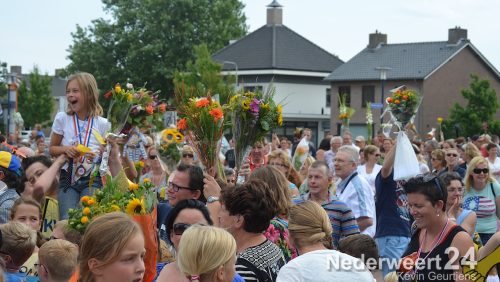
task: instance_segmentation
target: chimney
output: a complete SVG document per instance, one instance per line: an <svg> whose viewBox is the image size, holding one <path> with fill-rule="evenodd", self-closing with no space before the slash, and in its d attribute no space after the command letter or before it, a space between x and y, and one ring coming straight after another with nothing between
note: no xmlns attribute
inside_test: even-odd
<svg viewBox="0 0 500 282"><path fill-rule="evenodd" d="M55 77L62 77L63 73L64 73L64 69L62 68L57 68L59 69L55 69Z"/></svg>
<svg viewBox="0 0 500 282"><path fill-rule="evenodd" d="M454 27L456 28L452 28L448 30L448 44L458 44L461 39L466 40L467 40L467 29L463 29L458 26Z"/></svg>
<svg viewBox="0 0 500 282"><path fill-rule="evenodd" d="M22 66L10 66L10 73L16 73L17 75L21 75L22 73Z"/></svg>
<svg viewBox="0 0 500 282"><path fill-rule="evenodd" d="M368 48L373 49L377 48L379 45L380 44L387 44L387 34L385 34L381 33L376 30L375 33L373 33L369 34L369 41Z"/></svg>
<svg viewBox="0 0 500 282"><path fill-rule="evenodd" d="M282 8L283 6L279 4L276 0L273 0L273 2L267 6L267 24L268 26L277 25L282 25Z"/></svg>

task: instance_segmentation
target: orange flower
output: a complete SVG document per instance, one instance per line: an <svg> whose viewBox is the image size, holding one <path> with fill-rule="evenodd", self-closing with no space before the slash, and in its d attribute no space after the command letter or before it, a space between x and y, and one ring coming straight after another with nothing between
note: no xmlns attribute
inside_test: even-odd
<svg viewBox="0 0 500 282"><path fill-rule="evenodd" d="M392 103L393 101L394 100L390 97L388 97L387 100L388 103Z"/></svg>
<svg viewBox="0 0 500 282"><path fill-rule="evenodd" d="M104 98L108 99L112 97L113 94L112 91L108 91L108 92L104 94Z"/></svg>
<svg viewBox="0 0 500 282"><path fill-rule="evenodd" d="M94 205L96 203L95 200L94 201L91 197L87 202L88 205Z"/></svg>
<svg viewBox="0 0 500 282"><path fill-rule="evenodd" d="M148 113L146 114L152 115L154 111L154 109L152 105L147 105L149 106L146 106L145 111Z"/></svg>
<svg viewBox="0 0 500 282"><path fill-rule="evenodd" d="M160 112L164 113L166 110L166 105L167 104L163 103L158 106L158 107L160 111Z"/></svg>
<svg viewBox="0 0 500 282"><path fill-rule="evenodd" d="M81 198L81 202L84 204L88 204L87 203L90 198L89 196L84 196Z"/></svg>
<svg viewBox="0 0 500 282"><path fill-rule="evenodd" d="M407 99L408 101L408 95L403 95L402 99L406 101Z"/></svg>
<svg viewBox="0 0 500 282"><path fill-rule="evenodd" d="M400 102L397 98L394 102L396 105L400 104Z"/></svg>
<svg viewBox="0 0 500 282"><path fill-rule="evenodd" d="M187 129L187 122L185 118L180 119L177 123L177 127L179 130L183 130Z"/></svg>
<svg viewBox="0 0 500 282"><path fill-rule="evenodd" d="M208 99L204 98L201 99L196 102L196 107L201 108L201 107L205 107L211 102Z"/></svg>
<svg viewBox="0 0 500 282"><path fill-rule="evenodd" d="M223 118L223 113L221 109L219 108L215 108L211 110L210 109L209 113L213 118L214 116L214 120L216 123L219 119Z"/></svg>
<svg viewBox="0 0 500 282"><path fill-rule="evenodd" d="M88 223L89 220L87 216L83 216L81 219L81 223L84 224Z"/></svg>

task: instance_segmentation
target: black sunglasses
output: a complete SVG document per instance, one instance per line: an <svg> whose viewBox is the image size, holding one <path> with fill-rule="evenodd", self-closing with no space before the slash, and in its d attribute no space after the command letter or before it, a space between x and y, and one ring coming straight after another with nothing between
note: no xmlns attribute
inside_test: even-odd
<svg viewBox="0 0 500 282"><path fill-rule="evenodd" d="M438 176L431 174L427 174L422 177L423 182L429 182L433 181L440 194L440 195L444 197L444 191L440 183Z"/></svg>
<svg viewBox="0 0 500 282"><path fill-rule="evenodd" d="M188 158L192 158L195 156L193 154L189 154L186 153L182 154L182 157L187 158L190 157Z"/></svg>
<svg viewBox="0 0 500 282"><path fill-rule="evenodd" d="M483 173L486 174L490 171L489 170L488 168L479 169L481 168L475 168L474 170L473 168L473 173L475 174L479 174Z"/></svg>
<svg viewBox="0 0 500 282"><path fill-rule="evenodd" d="M150 154L149 159L153 160L157 158L157 155L151 155Z"/></svg>
<svg viewBox="0 0 500 282"><path fill-rule="evenodd" d="M174 234L177 235L182 235L184 231L186 231L190 226L191 228L192 224L182 223L177 223L173 225L173 229L172 229ZM204 224L196 224L198 225L205 226Z"/></svg>

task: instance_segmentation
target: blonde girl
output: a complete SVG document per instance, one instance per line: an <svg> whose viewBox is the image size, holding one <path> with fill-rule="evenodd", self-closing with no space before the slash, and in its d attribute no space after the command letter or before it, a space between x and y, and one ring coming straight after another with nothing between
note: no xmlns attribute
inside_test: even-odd
<svg viewBox="0 0 500 282"><path fill-rule="evenodd" d="M70 76L66 85L66 96L68 104L68 108L66 112L60 112L56 115L52 128L52 135L50 145L50 154L55 157L65 153L69 159L68 164L62 167L58 194L60 219L68 219L68 209L76 207L79 201L82 196L93 194L88 184L92 182L92 187L102 187L100 176L93 174L100 149L100 144L96 138L96 131L103 137L109 129L109 123L105 118L99 117L104 112L98 102L98 96L99 94L96 81L92 74L81 72ZM78 144L86 146L90 148L92 153L85 155L81 155L77 149Z"/></svg>

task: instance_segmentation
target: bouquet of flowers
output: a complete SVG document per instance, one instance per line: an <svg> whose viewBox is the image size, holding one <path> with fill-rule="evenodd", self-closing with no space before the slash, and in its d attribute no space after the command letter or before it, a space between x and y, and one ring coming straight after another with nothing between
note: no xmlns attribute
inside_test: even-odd
<svg viewBox="0 0 500 282"><path fill-rule="evenodd" d="M244 161L248 156L254 143L263 138L274 128L283 124L282 109L282 105L275 103L273 99L274 95L274 88L270 87L266 94L249 92L234 95L226 106L226 111L231 118L231 124L235 146L234 150L235 154L236 173L238 173Z"/></svg>
<svg viewBox="0 0 500 282"><path fill-rule="evenodd" d="M158 240L156 228L156 206L157 200L155 191L152 189L154 185L147 179L144 180L144 184L140 185L129 181L122 170L114 179L107 174L104 188L95 191L93 196L83 196L80 201L81 208L69 210L69 227L76 230L82 234L93 219L103 214L113 212L122 212L131 215L136 222L140 225L144 235L146 243L146 253L145 257L146 271L144 281L151 281L155 276L157 250L158 246Z"/></svg>
<svg viewBox="0 0 500 282"><path fill-rule="evenodd" d="M177 108L179 113L182 118L178 120L177 127L179 130L188 132L186 140L193 148L208 173L215 173L217 165L220 148L219 142L222 137L224 128L224 114L221 105L208 94L207 97L195 98L190 98L186 104L179 104Z"/></svg>
<svg viewBox="0 0 500 282"><path fill-rule="evenodd" d="M180 132L174 127L170 127L161 131L155 135L155 142L158 153L161 159L167 166L170 172L174 170L176 164L180 161L181 156L180 152L181 150L181 146L184 141L184 135Z"/></svg>
<svg viewBox="0 0 500 282"><path fill-rule="evenodd" d="M107 99L112 99L111 108L114 102L120 101L120 106L126 105L130 114L127 115L127 128L131 128L133 126L143 129L148 129L153 126L158 127L162 127L163 114L166 110L167 106L164 102L159 102L158 97L159 91L155 92L148 90L144 87L135 90L131 83L126 83L126 89L122 89L119 83L117 83L114 89L103 95Z"/></svg>
<svg viewBox="0 0 500 282"><path fill-rule="evenodd" d="M345 131L349 129L349 123L350 119L355 112L355 109L351 107L347 106L346 97L346 95L339 95L339 105L340 103L339 110L339 114L338 118L340 119L342 123L342 127L343 131Z"/></svg>
<svg viewBox="0 0 500 282"><path fill-rule="evenodd" d="M410 123L412 123L421 101L421 97L416 91L408 89L404 85L395 89L391 90L392 95L385 100L388 105L387 111L391 112L392 119L399 128L400 130L397 136L397 143L394 166L394 180L404 180L419 174L420 172L418 161L412 147L405 130Z"/></svg>
<svg viewBox="0 0 500 282"><path fill-rule="evenodd" d="M391 89L392 95L385 100L388 105L388 109L392 116L395 121L396 125L402 130L410 123L412 123L421 101L421 97L416 91L412 90L406 88L406 86L402 86L392 90Z"/></svg>

